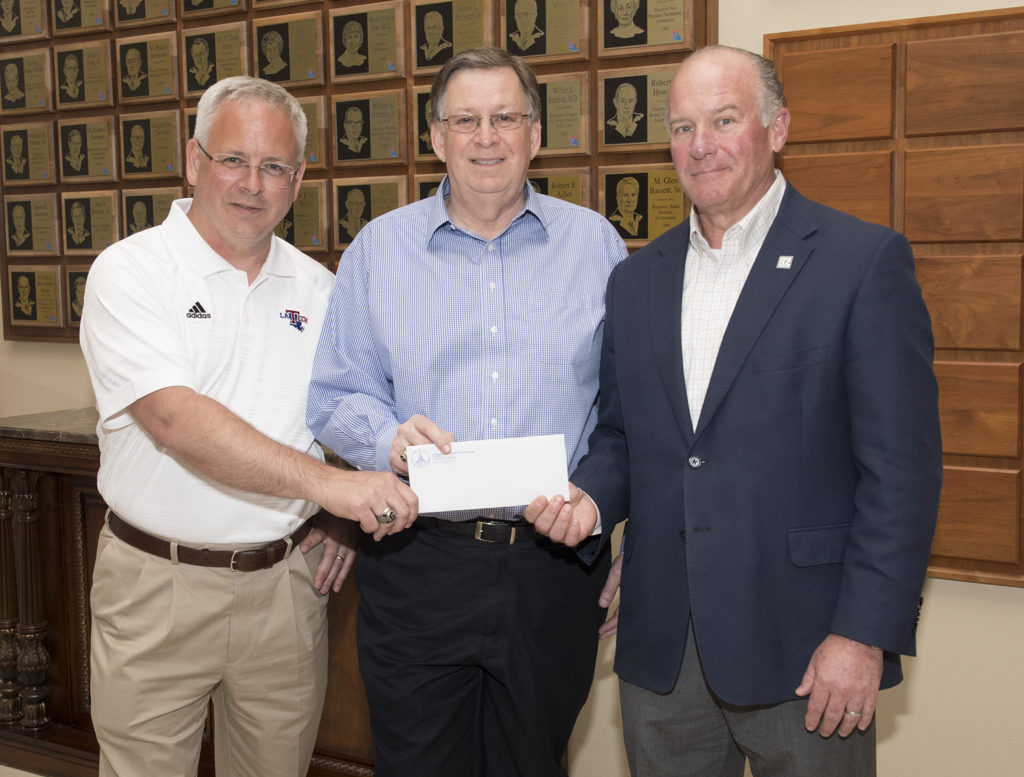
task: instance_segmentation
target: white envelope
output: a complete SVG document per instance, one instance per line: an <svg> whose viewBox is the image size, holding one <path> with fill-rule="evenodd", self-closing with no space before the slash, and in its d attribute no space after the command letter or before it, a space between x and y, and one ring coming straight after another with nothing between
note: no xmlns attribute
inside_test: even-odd
<svg viewBox="0 0 1024 777"><path fill-rule="evenodd" d="M559 493L568 499L568 480L564 435L552 435L489 440L454 442L451 453L444 455L433 445L410 446L406 451L411 487L419 498L420 514L442 511L525 505L539 495L552 496Z"/></svg>

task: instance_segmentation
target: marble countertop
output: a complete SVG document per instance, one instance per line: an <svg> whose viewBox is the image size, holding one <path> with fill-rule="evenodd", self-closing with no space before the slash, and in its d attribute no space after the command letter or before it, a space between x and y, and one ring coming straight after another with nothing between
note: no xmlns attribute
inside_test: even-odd
<svg viewBox="0 0 1024 777"><path fill-rule="evenodd" d="M45 412L0 418L0 437L97 445L96 427L98 419L97 410L93 407L79 409Z"/></svg>

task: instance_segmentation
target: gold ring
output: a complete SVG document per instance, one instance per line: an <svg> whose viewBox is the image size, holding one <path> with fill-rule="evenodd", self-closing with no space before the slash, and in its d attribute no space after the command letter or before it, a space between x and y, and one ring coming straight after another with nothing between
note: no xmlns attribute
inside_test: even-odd
<svg viewBox="0 0 1024 777"><path fill-rule="evenodd" d="M344 556L340 554L336 554L336 559L339 561L344 561Z"/></svg>
<svg viewBox="0 0 1024 777"><path fill-rule="evenodd" d="M403 462L407 462L407 454L405 449L404 448L400 454L399 453L399 457Z"/></svg>

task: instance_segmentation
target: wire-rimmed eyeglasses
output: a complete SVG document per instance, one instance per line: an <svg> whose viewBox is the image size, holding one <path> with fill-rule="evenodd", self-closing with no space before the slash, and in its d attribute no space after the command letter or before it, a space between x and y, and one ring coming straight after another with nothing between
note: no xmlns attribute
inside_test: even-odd
<svg viewBox="0 0 1024 777"><path fill-rule="evenodd" d="M219 178L230 181L239 181L246 177L250 168L256 168L266 186L274 188L284 188L290 186L297 171L294 167L278 162L266 162L256 165L250 164L237 156L229 154L213 156L197 141L197 145L206 157L217 165L213 171Z"/></svg>
<svg viewBox="0 0 1024 777"><path fill-rule="evenodd" d="M471 133L476 131L484 119L489 120L492 127L497 131L501 132L515 130L523 126L524 122L531 117L531 113L501 113L488 116L479 116L468 114L455 114L439 120L445 124L453 131L461 133Z"/></svg>

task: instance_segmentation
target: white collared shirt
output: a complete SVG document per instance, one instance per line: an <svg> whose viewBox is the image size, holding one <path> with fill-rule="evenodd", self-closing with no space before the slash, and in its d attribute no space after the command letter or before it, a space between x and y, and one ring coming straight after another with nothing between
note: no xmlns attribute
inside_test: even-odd
<svg viewBox="0 0 1024 777"><path fill-rule="evenodd" d="M696 429L704 400L723 338L737 301L759 251L780 207L786 184L781 172L776 170L774 183L753 208L738 222L724 233L721 249L712 249L701 232L698 212L695 206L690 212L690 238L683 284L681 322L682 356L686 388L693 428Z"/></svg>

